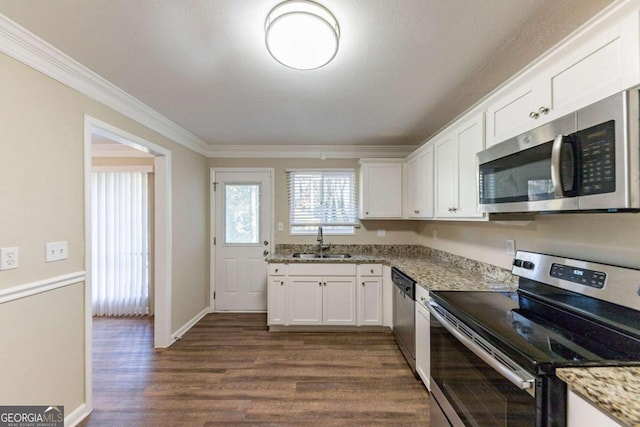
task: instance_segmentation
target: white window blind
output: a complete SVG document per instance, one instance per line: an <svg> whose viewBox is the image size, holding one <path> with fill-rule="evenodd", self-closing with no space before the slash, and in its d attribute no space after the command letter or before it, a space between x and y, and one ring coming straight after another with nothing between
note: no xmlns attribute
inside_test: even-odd
<svg viewBox="0 0 640 427"><path fill-rule="evenodd" d="M287 170L291 234L306 234L315 233L318 226L322 226L325 232L331 234L352 234L357 223L357 215L355 173L354 169L328 169L324 170Z"/></svg>
<svg viewBox="0 0 640 427"><path fill-rule="evenodd" d="M92 307L94 316L128 316L149 314L149 237L148 192L148 174L139 172L93 172L92 177Z"/></svg>

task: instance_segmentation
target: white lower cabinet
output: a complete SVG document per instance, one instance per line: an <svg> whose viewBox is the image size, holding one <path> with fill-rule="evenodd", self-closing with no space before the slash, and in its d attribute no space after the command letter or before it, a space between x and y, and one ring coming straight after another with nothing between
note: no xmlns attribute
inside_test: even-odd
<svg viewBox="0 0 640 427"><path fill-rule="evenodd" d="M383 296L382 264L363 264L358 267L357 294L358 309L357 314L357 326L379 326L383 324L383 306L382 302Z"/></svg>
<svg viewBox="0 0 640 427"><path fill-rule="evenodd" d="M323 320L323 298L322 277L301 277L291 276L289 279L289 285L287 291L287 320L286 324L295 325L321 325Z"/></svg>
<svg viewBox="0 0 640 427"><path fill-rule="evenodd" d="M322 322L323 325L356 325L356 285L355 277L331 277L323 279L323 300L322 311L323 315Z"/></svg>
<svg viewBox="0 0 640 427"><path fill-rule="evenodd" d="M430 390L430 313L426 307L429 300L428 291L417 285L416 290L415 319L416 347L416 371L427 388Z"/></svg>
<svg viewBox="0 0 640 427"><path fill-rule="evenodd" d="M568 390L567 397L567 427L619 427L623 425L591 404L572 390Z"/></svg>
<svg viewBox="0 0 640 427"><path fill-rule="evenodd" d="M268 325L317 326L321 325L344 326L379 326L383 324L383 283L382 276L383 268L381 264L361 264L356 269L356 264L348 264L290 263L284 268L284 264L275 264L270 268L268 304Z"/></svg>
<svg viewBox="0 0 640 427"><path fill-rule="evenodd" d="M293 263L288 265L288 270L286 292L286 320L285 325L356 325L356 264L326 264L304 263Z"/></svg>
<svg viewBox="0 0 640 427"><path fill-rule="evenodd" d="M286 289L285 277L269 277L268 296L268 325L284 325L286 320L286 306L285 302L286 296Z"/></svg>
<svg viewBox="0 0 640 427"><path fill-rule="evenodd" d="M286 277L286 265L279 263L269 263L268 292L268 299L267 306L268 318L267 316L268 325L284 325L286 321L286 290L287 286Z"/></svg>
<svg viewBox="0 0 640 427"><path fill-rule="evenodd" d="M288 313L288 319L287 324L292 325L356 325L356 294L355 277L290 276L287 293Z"/></svg>

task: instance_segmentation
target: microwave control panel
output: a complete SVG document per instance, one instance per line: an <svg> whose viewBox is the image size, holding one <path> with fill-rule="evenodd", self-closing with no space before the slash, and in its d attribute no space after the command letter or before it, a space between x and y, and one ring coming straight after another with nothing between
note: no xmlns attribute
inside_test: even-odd
<svg viewBox="0 0 640 427"><path fill-rule="evenodd" d="M581 131L579 133L581 160L581 186L580 195L589 195L615 192L616 187L615 178L615 123L613 120Z"/></svg>

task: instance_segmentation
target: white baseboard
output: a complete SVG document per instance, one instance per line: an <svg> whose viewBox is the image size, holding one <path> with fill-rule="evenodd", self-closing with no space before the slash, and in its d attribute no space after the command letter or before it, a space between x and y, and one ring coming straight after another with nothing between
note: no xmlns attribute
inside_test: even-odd
<svg viewBox="0 0 640 427"><path fill-rule="evenodd" d="M77 408L66 416L64 422L65 427L74 427L80 423L83 420L91 413L91 409L84 403Z"/></svg>
<svg viewBox="0 0 640 427"><path fill-rule="evenodd" d="M182 336L205 316L209 313L209 307L206 307L189 321L171 335L172 340L172 344L177 340L181 339Z"/></svg>

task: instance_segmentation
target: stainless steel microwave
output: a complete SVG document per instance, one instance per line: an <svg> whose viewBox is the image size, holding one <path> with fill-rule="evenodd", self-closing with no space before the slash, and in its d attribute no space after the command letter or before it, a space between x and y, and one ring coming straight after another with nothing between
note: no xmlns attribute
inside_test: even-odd
<svg viewBox="0 0 640 427"><path fill-rule="evenodd" d="M607 212L640 211L640 192L639 89L634 89L617 94L523 134L495 145L477 154L480 211L492 213L514 212L603 211Z"/></svg>

